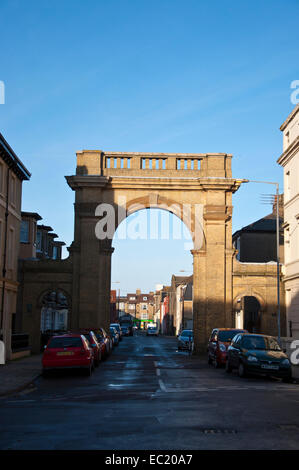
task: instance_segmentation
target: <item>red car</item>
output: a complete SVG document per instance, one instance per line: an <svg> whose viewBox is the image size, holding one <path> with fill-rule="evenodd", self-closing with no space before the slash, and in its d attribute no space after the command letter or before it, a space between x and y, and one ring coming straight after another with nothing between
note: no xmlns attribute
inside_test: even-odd
<svg viewBox="0 0 299 470"><path fill-rule="evenodd" d="M102 350L102 357L106 357L105 358L110 354L111 350L111 341L110 337L103 328L98 328L94 330L98 341L100 343Z"/></svg>
<svg viewBox="0 0 299 470"><path fill-rule="evenodd" d="M98 340L93 330L89 329L80 329L77 333L78 333L85 336L85 337L89 343L90 346L93 350L95 367L99 365L103 356L101 345Z"/></svg>
<svg viewBox="0 0 299 470"><path fill-rule="evenodd" d="M208 363L213 365L217 368L225 364L227 359L227 349L231 342L234 336L240 333L247 333L247 330L227 328L216 328L212 330L207 349L208 353Z"/></svg>
<svg viewBox="0 0 299 470"><path fill-rule="evenodd" d="M79 334L64 334L66 335L55 336L51 337L44 351L42 359L43 375L45 376L48 371L56 369L83 368L89 377L91 375L94 363L94 357L93 352L84 336Z"/></svg>

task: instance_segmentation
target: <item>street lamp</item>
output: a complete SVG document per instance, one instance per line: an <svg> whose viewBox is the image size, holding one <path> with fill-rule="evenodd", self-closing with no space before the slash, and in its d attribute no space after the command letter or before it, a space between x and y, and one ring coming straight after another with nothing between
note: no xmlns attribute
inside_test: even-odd
<svg viewBox="0 0 299 470"><path fill-rule="evenodd" d="M270 184L276 186L276 245L277 279L277 309L278 337L278 341L281 345L280 311L280 275L279 270L280 266L279 257L279 183L275 182L264 181L260 181L244 179L241 179L236 182L245 183L249 183Z"/></svg>

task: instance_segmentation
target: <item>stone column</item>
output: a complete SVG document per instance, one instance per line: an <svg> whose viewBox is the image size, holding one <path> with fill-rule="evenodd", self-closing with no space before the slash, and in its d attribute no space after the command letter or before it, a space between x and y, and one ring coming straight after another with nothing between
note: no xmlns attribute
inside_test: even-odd
<svg viewBox="0 0 299 470"><path fill-rule="evenodd" d="M111 281L111 257L114 249L111 245L112 240L108 239L100 241L99 260L99 271L98 308L99 314L102 324L98 325L104 328L108 333L110 322L110 303Z"/></svg>
<svg viewBox="0 0 299 470"><path fill-rule="evenodd" d="M193 320L194 342L194 350L195 354L203 352L206 346L205 342L206 340L206 268L206 254L205 250L191 250L193 257Z"/></svg>

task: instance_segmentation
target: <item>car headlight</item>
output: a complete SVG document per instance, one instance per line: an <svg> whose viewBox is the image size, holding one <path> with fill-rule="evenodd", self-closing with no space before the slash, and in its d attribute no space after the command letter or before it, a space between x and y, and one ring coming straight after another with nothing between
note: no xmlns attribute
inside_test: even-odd
<svg viewBox="0 0 299 470"><path fill-rule="evenodd" d="M220 344L219 349L220 347L220 351L225 352L226 350L226 346L224 344Z"/></svg>
<svg viewBox="0 0 299 470"><path fill-rule="evenodd" d="M289 358L288 360L287 358L282 361L282 365L289 366L290 364Z"/></svg>
<svg viewBox="0 0 299 470"><path fill-rule="evenodd" d="M249 363L250 362L258 362L258 360L255 356L249 355L247 359Z"/></svg>

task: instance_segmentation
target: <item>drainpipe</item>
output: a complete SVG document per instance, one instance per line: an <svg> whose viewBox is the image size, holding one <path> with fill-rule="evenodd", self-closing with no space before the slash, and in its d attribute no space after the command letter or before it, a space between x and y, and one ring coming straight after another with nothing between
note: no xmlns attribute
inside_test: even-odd
<svg viewBox="0 0 299 470"><path fill-rule="evenodd" d="M3 322L4 324L4 308L5 286L6 270L7 248L7 243L8 221L8 217L9 213L8 210L9 188L9 181L10 171L8 167L7 172L6 193L6 201L5 222L5 230L4 247L3 260L2 279L3 277L2 286L2 290L1 311L1 322L0 329L2 333L2 337L4 342Z"/></svg>

